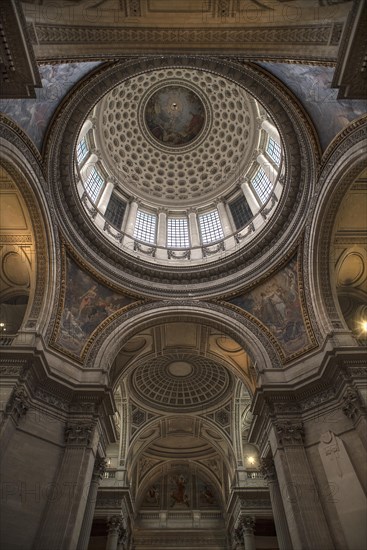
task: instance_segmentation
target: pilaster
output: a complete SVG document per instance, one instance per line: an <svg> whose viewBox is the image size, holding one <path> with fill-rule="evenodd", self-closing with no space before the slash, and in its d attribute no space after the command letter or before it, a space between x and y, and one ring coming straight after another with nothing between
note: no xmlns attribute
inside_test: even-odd
<svg viewBox="0 0 367 550"><path fill-rule="evenodd" d="M291 550L292 546L287 521L287 519L284 508L280 489L276 473L275 465L272 457L262 458L260 468L262 473L268 484L274 520L279 548L279 550Z"/></svg>

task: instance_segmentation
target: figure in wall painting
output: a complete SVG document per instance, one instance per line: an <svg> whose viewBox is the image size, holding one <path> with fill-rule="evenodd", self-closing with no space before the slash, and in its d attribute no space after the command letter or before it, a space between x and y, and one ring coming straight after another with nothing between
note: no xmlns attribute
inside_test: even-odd
<svg viewBox="0 0 367 550"><path fill-rule="evenodd" d="M75 354L80 354L85 344L92 333L102 321L120 309L131 303L134 299L116 293L98 282L80 268L67 256L66 263L66 275L64 308L61 316L59 332L56 338L56 344Z"/></svg>
<svg viewBox="0 0 367 550"><path fill-rule="evenodd" d="M159 486L155 484L150 487L149 488L146 493L143 504L146 506L151 507L155 507L159 506L160 502L160 495Z"/></svg>
<svg viewBox="0 0 367 550"><path fill-rule="evenodd" d="M209 507L216 506L217 504L216 498L211 486L207 484L203 483L200 482L199 487L199 501L201 506L205 507Z"/></svg>
<svg viewBox="0 0 367 550"><path fill-rule="evenodd" d="M284 350L286 355L299 351L308 345L310 341L306 331L298 288L297 260L295 256L289 263L289 264L270 279L248 293L244 295L234 298L231 302L240 307L259 319L273 334L277 339Z"/></svg>
<svg viewBox="0 0 367 550"><path fill-rule="evenodd" d="M187 481L184 476L182 474L173 477L171 481L173 486L173 490L170 494L170 507L174 507L177 504L182 504L190 507L189 497L187 491L186 484L187 486Z"/></svg>

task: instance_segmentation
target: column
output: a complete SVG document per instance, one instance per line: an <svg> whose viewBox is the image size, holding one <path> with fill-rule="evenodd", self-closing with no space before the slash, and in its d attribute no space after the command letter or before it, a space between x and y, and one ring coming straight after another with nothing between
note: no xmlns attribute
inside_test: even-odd
<svg viewBox="0 0 367 550"><path fill-rule="evenodd" d="M255 525L255 518L251 516L244 516L241 521L242 529L243 527L243 535L245 550L256 550L255 537L254 533Z"/></svg>
<svg viewBox="0 0 367 550"><path fill-rule="evenodd" d="M191 247L194 248L191 252L191 259L197 259L202 257L201 248L200 249L201 244L199 231L197 217L197 212L195 209L191 209L188 214L189 220L189 227Z"/></svg>
<svg viewBox="0 0 367 550"><path fill-rule="evenodd" d="M110 181L107 181L97 206L99 211L102 215L104 215L108 205L110 199L114 188L114 184Z"/></svg>
<svg viewBox="0 0 367 550"><path fill-rule="evenodd" d="M106 546L106 550L117 550L117 547L123 526L123 521L121 516L114 516L110 517L107 523L108 533L107 541Z"/></svg>
<svg viewBox="0 0 367 550"><path fill-rule="evenodd" d="M268 483L271 503L279 548L279 550L291 550L292 546L286 517L283 504L280 490L276 474L275 466L272 457L261 459L261 471Z"/></svg>
<svg viewBox="0 0 367 550"><path fill-rule="evenodd" d="M254 216L256 215L260 208L260 205L250 185L248 180L244 180L241 184L241 189L246 199L251 211Z"/></svg>
<svg viewBox="0 0 367 550"><path fill-rule="evenodd" d="M257 157L257 161L264 171L273 185L275 184L278 172L277 171L274 167L270 160L262 153L260 153Z"/></svg>
<svg viewBox="0 0 367 550"><path fill-rule="evenodd" d="M74 422L67 425L65 429L65 450L56 481L50 490L47 509L40 526L36 539L35 548L66 550L76 550L86 506L86 500L85 489L90 485L95 459L95 454L99 438L94 422L83 422L78 423Z"/></svg>
<svg viewBox="0 0 367 550"><path fill-rule="evenodd" d="M225 205L222 201L218 201L216 205L219 215L224 235L226 237L232 234L233 233L233 229L230 222L229 217L227 213Z"/></svg>
<svg viewBox="0 0 367 550"><path fill-rule="evenodd" d="M106 460L97 456L95 463L91 482L87 499L87 502L78 542L77 550L87 550L89 542L97 496L98 488L106 468Z"/></svg>
<svg viewBox="0 0 367 550"><path fill-rule="evenodd" d="M84 122L84 123L80 132L79 137L79 141L86 135L93 126L93 124L92 120L88 119Z"/></svg>
<svg viewBox="0 0 367 550"><path fill-rule="evenodd" d="M298 550L308 550L312 548L319 548L325 550L333 550L334 547L315 483L303 443L304 432L303 423L295 419L282 419L274 422L269 435L270 443L283 503L284 510L286 515L292 546Z"/></svg>
<svg viewBox="0 0 367 550"><path fill-rule="evenodd" d="M261 125L261 128L275 141L280 145L281 143L279 134L275 126L268 120L264 120Z"/></svg>
<svg viewBox="0 0 367 550"><path fill-rule="evenodd" d="M218 201L216 205L219 215L221 222L224 235L225 246L225 250L231 250L235 248L235 240L233 234L234 230L232 227L226 208L226 206L223 201Z"/></svg>
<svg viewBox="0 0 367 550"><path fill-rule="evenodd" d="M164 209L160 209L158 216L157 239L157 246L156 257L159 258L167 259L167 211ZM164 248L158 248L162 246Z"/></svg>
<svg viewBox="0 0 367 550"><path fill-rule="evenodd" d="M83 165L80 171L80 175L83 181L86 181L90 175L93 169L96 165L98 161L98 157L95 152L93 152Z"/></svg>
<svg viewBox="0 0 367 550"><path fill-rule="evenodd" d="M129 207L128 211L127 216L125 214L126 222L124 228L125 237L132 239L133 237L134 230L135 226L137 213L138 209L138 202L134 200L133 200L129 203Z"/></svg>

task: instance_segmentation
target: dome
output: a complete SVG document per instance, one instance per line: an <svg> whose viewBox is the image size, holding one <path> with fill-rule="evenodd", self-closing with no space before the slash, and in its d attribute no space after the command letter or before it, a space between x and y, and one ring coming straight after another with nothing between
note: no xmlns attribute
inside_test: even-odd
<svg viewBox="0 0 367 550"><path fill-rule="evenodd" d="M203 357L183 353L179 354L169 354L146 361L136 368L130 376L129 383L132 395L140 402L151 408L156 408L169 411L187 410L195 411L218 404L229 397L233 388L232 376L226 368L215 362Z"/></svg>
<svg viewBox="0 0 367 550"><path fill-rule="evenodd" d="M78 136L76 148L76 185L85 210L103 236L119 248L148 262L169 265L193 265L214 260L237 251L261 231L275 211L283 189L279 182L283 164L281 139L271 116L257 100L237 82L208 70L177 66L145 71L123 80L101 98L88 115Z"/></svg>

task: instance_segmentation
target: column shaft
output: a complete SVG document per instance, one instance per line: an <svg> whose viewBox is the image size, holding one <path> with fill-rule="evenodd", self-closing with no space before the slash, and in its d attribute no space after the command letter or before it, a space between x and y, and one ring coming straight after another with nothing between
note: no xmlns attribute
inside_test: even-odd
<svg viewBox="0 0 367 550"><path fill-rule="evenodd" d="M138 203L135 201L131 201L126 218L126 223L124 229L124 231L128 237L132 238L133 236L138 208Z"/></svg>
<svg viewBox="0 0 367 550"><path fill-rule="evenodd" d="M266 120L262 122L261 127L263 129L267 132L270 137L280 145L280 137L278 132L276 128L270 121Z"/></svg>
<svg viewBox="0 0 367 550"><path fill-rule="evenodd" d="M105 213L110 199L114 188L114 184L110 181L108 181L105 186L100 199L97 206L101 214L104 215Z"/></svg>
<svg viewBox="0 0 367 550"><path fill-rule="evenodd" d="M257 160L260 165L261 166L268 177L272 184L275 184L277 176L277 171L274 167L270 160L263 154L261 153L262 154L258 155Z"/></svg>
<svg viewBox="0 0 367 550"><path fill-rule="evenodd" d="M253 191L250 186L249 182L245 180L241 184L241 189L246 199L250 209L253 215L256 215L259 210L260 206L258 200L257 200Z"/></svg>

